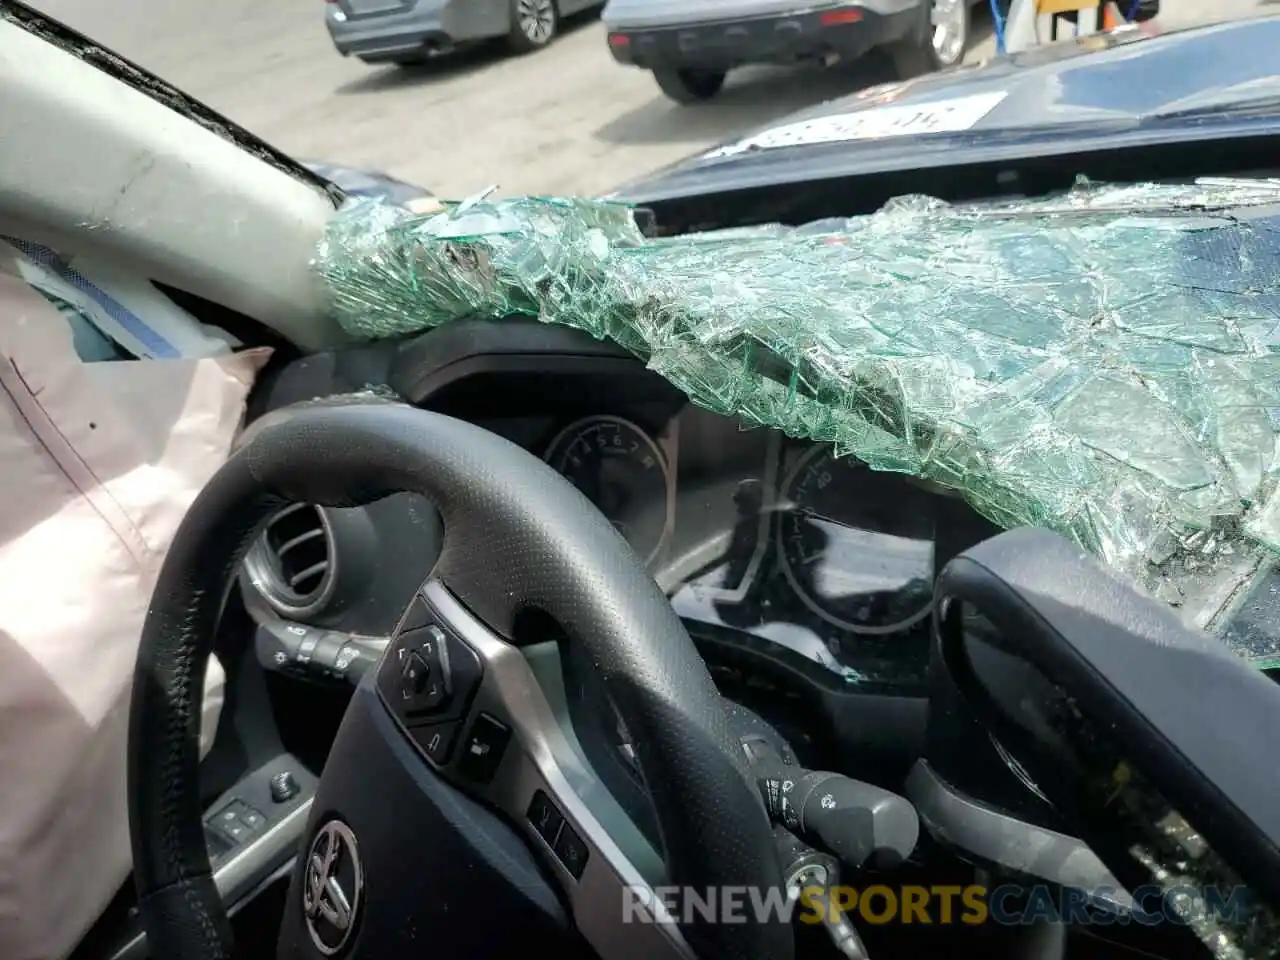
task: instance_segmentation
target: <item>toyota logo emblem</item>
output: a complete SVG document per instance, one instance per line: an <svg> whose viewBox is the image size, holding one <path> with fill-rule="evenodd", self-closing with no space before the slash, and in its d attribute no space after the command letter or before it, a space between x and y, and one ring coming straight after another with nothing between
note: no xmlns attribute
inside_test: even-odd
<svg viewBox="0 0 1280 960"><path fill-rule="evenodd" d="M303 905L308 931L315 946L326 956L334 956L346 946L354 930L362 899L364 879L355 836L347 825L337 820L330 820L318 831L311 845L304 874Z"/></svg>

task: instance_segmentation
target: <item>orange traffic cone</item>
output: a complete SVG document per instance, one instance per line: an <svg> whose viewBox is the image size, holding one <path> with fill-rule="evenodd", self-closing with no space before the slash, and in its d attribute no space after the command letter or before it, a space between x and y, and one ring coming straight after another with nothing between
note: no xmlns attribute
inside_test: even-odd
<svg viewBox="0 0 1280 960"><path fill-rule="evenodd" d="M1113 30L1125 22L1116 8L1115 2L1107 2L1103 4L1102 15L1102 31L1108 31Z"/></svg>

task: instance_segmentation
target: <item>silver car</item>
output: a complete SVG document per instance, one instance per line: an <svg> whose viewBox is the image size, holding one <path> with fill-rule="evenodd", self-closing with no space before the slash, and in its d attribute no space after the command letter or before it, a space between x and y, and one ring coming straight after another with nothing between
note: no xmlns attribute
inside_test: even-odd
<svg viewBox="0 0 1280 960"><path fill-rule="evenodd" d="M603 0L327 0L326 25L336 48L343 56L355 56L368 63L413 64L449 52L464 44L503 37L514 52L529 52L549 45L556 36L561 18L602 4Z"/></svg>
<svg viewBox="0 0 1280 960"><path fill-rule="evenodd" d="M970 40L972 6L990 0L609 0L602 16L608 33L608 47L616 62L652 71L660 89L676 103L693 104L718 95L730 70L749 64L816 61L828 65L852 61L879 47L887 51L902 79L954 66L962 61ZM1010 0L995 0L1005 9Z"/></svg>

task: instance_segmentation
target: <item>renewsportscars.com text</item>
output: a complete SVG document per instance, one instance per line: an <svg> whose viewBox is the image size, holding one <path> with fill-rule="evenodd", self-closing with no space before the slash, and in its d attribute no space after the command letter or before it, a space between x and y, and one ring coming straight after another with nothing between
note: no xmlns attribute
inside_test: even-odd
<svg viewBox="0 0 1280 960"><path fill-rule="evenodd" d="M1166 889L1151 887L1132 891L1133 908L1120 910L1113 904L1129 900L1129 895L1113 889L1086 890L1043 886L878 886L805 887L794 891L729 886L699 890L679 887L629 888L623 889L623 922L648 923L661 915L680 923L706 922L733 923L780 921L819 924L839 914L864 924L979 925L990 922L1003 925L1026 925L1047 920L1090 925L1134 924L1154 926L1167 923L1183 925L1208 917L1239 920L1247 916L1249 901L1248 889L1173 887Z"/></svg>

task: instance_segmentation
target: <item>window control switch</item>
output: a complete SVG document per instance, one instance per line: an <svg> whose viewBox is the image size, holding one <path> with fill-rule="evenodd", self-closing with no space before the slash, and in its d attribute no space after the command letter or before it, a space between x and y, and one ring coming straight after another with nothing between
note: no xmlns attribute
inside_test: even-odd
<svg viewBox="0 0 1280 960"><path fill-rule="evenodd" d="M266 819L263 814L242 801L235 800L219 809L206 819L207 825L232 843L237 845L255 836L266 827Z"/></svg>

